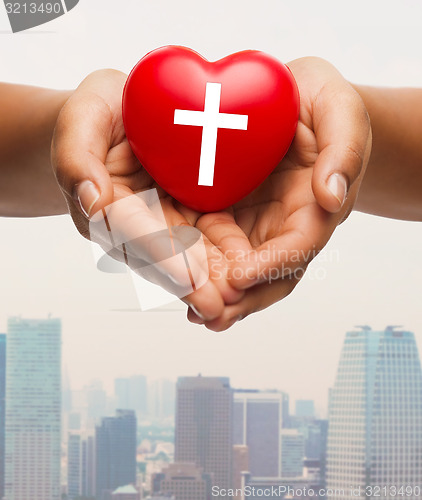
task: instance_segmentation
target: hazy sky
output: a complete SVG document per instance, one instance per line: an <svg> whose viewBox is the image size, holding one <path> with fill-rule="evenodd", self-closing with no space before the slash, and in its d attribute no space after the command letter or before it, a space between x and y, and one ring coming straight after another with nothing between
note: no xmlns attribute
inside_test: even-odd
<svg viewBox="0 0 422 500"><path fill-rule="evenodd" d="M97 272L89 243L80 237L67 216L34 220L0 219L0 330L5 330L8 315L45 316L50 312L63 318L64 358L73 388L78 389L94 378L100 378L110 390L114 377L143 372L151 378L174 377L185 374L227 375L237 387L277 387L289 392L292 398L316 398L320 409L325 406L327 390L333 382L345 331L357 324L369 324L382 329L387 324L402 325L415 332L420 346L422 337L421 296L422 270L420 262L422 251L421 224L392 221L355 213L334 235L325 254L311 269L320 271L304 281L287 300L244 321L225 334L215 334L186 322L184 305L173 305L174 311L146 312L111 312L116 309L132 309L137 307L135 292L127 275L108 275ZM235 51L250 48L264 50L285 61L307 55L318 55L331 61L352 81L377 85L422 86L422 4L418 1L328 2L267 0L263 2L214 0L209 2L162 0L81 0L80 5L64 17L26 33L11 35L4 9L0 8L0 80L61 88L73 88L86 75L97 68L112 67L128 72L148 50L170 43L190 46L212 60ZM323 272L325 279L316 279Z"/></svg>

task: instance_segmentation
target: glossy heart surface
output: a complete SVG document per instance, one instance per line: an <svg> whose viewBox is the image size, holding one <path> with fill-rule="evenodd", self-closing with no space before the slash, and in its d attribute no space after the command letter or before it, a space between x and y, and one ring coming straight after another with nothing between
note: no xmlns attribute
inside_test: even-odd
<svg viewBox="0 0 422 500"><path fill-rule="evenodd" d="M212 212L224 209L241 200L262 183L284 157L294 137L299 116L299 95L296 83L289 69L275 58L259 51L250 50L236 53L212 63L186 47L167 46L148 53L134 68L128 78L123 95L123 117L126 134L132 150L146 170L163 189L181 203L200 212Z"/></svg>

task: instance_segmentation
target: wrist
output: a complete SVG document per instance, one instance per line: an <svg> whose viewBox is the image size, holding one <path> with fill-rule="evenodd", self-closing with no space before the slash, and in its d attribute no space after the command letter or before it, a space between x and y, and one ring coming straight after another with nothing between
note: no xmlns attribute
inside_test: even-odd
<svg viewBox="0 0 422 500"><path fill-rule="evenodd" d="M44 90L39 92L34 102L35 107L33 110L34 116L38 116L38 124L35 124L33 131L35 144L38 145L34 149L39 151L39 160L38 165L39 175L45 180L39 183L39 196L45 197L46 202L42 203L42 198L38 198L40 202L35 205L40 211L31 215L58 215L68 213L66 202L57 183L51 161L51 146L55 128L58 117L63 107L73 93L73 91L65 90Z"/></svg>
<svg viewBox="0 0 422 500"><path fill-rule="evenodd" d="M65 201L58 187L51 165L50 154L51 142L57 118L64 104L72 93L68 91L58 91L19 85L1 84L0 99L0 108L2 112L0 118L0 125L4 133L0 139L0 214L5 216L28 217L63 214L67 212Z"/></svg>

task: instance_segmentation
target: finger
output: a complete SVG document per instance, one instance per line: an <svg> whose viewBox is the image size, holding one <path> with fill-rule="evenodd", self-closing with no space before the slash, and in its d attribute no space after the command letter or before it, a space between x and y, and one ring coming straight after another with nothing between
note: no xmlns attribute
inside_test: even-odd
<svg viewBox="0 0 422 500"><path fill-rule="evenodd" d="M73 202L86 217L90 217L94 213L111 203L113 194L112 184L105 164L108 152L124 135L121 113L121 98L125 77L122 73L108 71L94 73L84 81L64 106L57 121L52 146L52 161L57 179L69 202Z"/></svg>
<svg viewBox="0 0 422 500"><path fill-rule="evenodd" d="M223 313L225 305L220 292L215 284L210 280L203 286L187 296L183 300L190 308L194 310L196 315L202 321L211 321L219 317Z"/></svg>
<svg viewBox="0 0 422 500"><path fill-rule="evenodd" d="M210 279L214 281L221 293L225 304L232 304L238 302L243 296L243 291L231 286L228 276L231 263L236 262L237 259L243 259L252 249L249 239L237 224L232 214L228 212L220 212L201 216L196 223L196 227L201 230L209 244L208 249L209 253Z"/></svg>
<svg viewBox="0 0 422 500"><path fill-rule="evenodd" d="M217 318L211 321L205 321L196 315L192 309L188 310L188 320L193 323L198 324L203 324L209 329L216 332L221 332L228 329L239 321L254 313L264 309L277 302L287 297L293 290L300 280L293 277L288 277L276 281L255 286L247 291L243 299L237 304L226 306L222 314Z"/></svg>
<svg viewBox="0 0 422 500"><path fill-rule="evenodd" d="M59 184L64 192L75 204L87 218L112 202L113 192L112 182L106 168L105 163L111 140L110 134L111 116L97 104L90 103L84 98L75 97L74 102L69 102L60 115L57 124L53 140L52 153L52 161ZM87 108L91 107L91 113L81 112Z"/></svg>
<svg viewBox="0 0 422 500"><path fill-rule="evenodd" d="M253 249L248 238L244 232L239 226L230 212L222 211L223 212L206 214L200 217L197 221L196 226L223 254L228 261L234 260L237 256L241 257Z"/></svg>
<svg viewBox="0 0 422 500"><path fill-rule="evenodd" d="M206 246L202 235L198 229L191 226L174 208L173 204L166 198L160 201L156 189L130 195L130 191L127 187L116 185L115 190L115 201L93 217L90 223L90 235L92 240L100 244L109 255L127 264L136 274L162 287L179 298L182 298L191 305L207 320L218 317L224 308L224 302L218 287L209 280L208 256ZM234 289L232 293L243 295Z"/></svg>
<svg viewBox="0 0 422 500"><path fill-rule="evenodd" d="M136 274L149 281L161 287L180 298L196 311L196 314L200 317L202 321L211 320L221 315L224 309L224 301L218 288L211 280L208 280L198 288L196 288L192 292L192 284L196 283L194 279L184 284L180 282L182 278L191 278L197 272L194 268L195 264L189 259L191 275L183 275L182 270L185 264L169 258L166 263L166 267L154 265L147 265L133 269ZM125 263L132 267L136 267L134 259L129 258L125 251L125 245L118 248L114 248L107 254L115 259Z"/></svg>
<svg viewBox="0 0 422 500"><path fill-rule="evenodd" d="M200 288L208 279L209 274L208 269L207 256L201 234L199 230L188 225L168 226L163 211L169 208L161 204L156 190L150 190L130 195L130 190L122 186L116 186L114 191L115 201L93 217L90 223L90 232L91 240L99 243L106 252L114 256L116 251L123 255L125 263L136 273L145 278L162 286L167 290L179 297L183 297L196 288ZM167 278L168 286L163 283L163 275Z"/></svg>
<svg viewBox="0 0 422 500"><path fill-rule="evenodd" d="M335 81L324 86L314 103L313 112L313 123L319 154L314 167L312 186L314 194L319 204L328 211L333 213L337 212L342 208L349 193L353 190L355 196L354 183L363 173L368 160L371 142L370 122L364 103L352 86L345 81L340 84Z"/></svg>
<svg viewBox="0 0 422 500"><path fill-rule="evenodd" d="M247 255L244 260L236 262L230 267L229 278L233 286L240 289L250 288L259 283L277 280L291 274L301 277L306 268L313 259L327 243L338 222L338 216L327 212L320 207L317 203L313 202L299 209L289 216L278 235L262 244L258 248Z"/></svg>
<svg viewBox="0 0 422 500"><path fill-rule="evenodd" d="M213 225L212 221L220 218L220 213L216 214L210 214L200 217L196 217L196 220L191 220L191 224L196 224L196 228L203 233L203 241L205 245L207 256L209 272L209 277L219 291L225 304L230 304L238 302L243 296L243 292L232 287L227 279L229 264L225 254L219 246L215 243L219 241L214 237L213 231L209 231L210 226L220 226L217 222ZM166 214L171 214L168 220L173 226L182 225L186 224L186 219L179 210L180 206L176 204L177 210L166 210ZM208 222L200 221L204 218L208 219ZM232 231L235 232L237 226L233 226ZM227 219L232 218L228 213ZM221 217L224 218L223 212ZM208 231L204 232L205 228Z"/></svg>

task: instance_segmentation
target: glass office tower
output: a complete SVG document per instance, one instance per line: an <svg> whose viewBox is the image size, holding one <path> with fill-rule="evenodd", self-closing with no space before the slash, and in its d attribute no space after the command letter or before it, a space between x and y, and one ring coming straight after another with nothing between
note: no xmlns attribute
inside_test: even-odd
<svg viewBox="0 0 422 500"><path fill-rule="evenodd" d="M8 323L6 375L6 436L5 473L5 500L61 500L60 484L61 452L61 323L59 319L32 320L18 318L11 318Z"/></svg>
<svg viewBox="0 0 422 500"><path fill-rule="evenodd" d="M116 417L103 417L100 425L96 426L96 433L95 444L96 450L95 454L96 458L96 500L107 500L112 492L116 489L123 486L136 483L136 459L137 437L137 420L134 410L116 410Z"/></svg>
<svg viewBox="0 0 422 500"><path fill-rule="evenodd" d="M361 330L347 333L330 402L327 454L327 488L338 489L341 493L331 498L351 499L356 497L379 498L392 498L402 486L408 488L406 498L421 498L419 489L422 475L422 376L419 356L414 334L391 326L382 331L373 331L365 325Z"/></svg>
<svg viewBox="0 0 422 500"><path fill-rule="evenodd" d="M233 444L238 445L243 445L248 447L249 466L248 471L255 477L281 477L282 473L281 454L281 432L286 420L285 416L288 412L289 399L287 394L281 391L241 390L235 390L233 408Z"/></svg>
<svg viewBox="0 0 422 500"><path fill-rule="evenodd" d="M177 389L176 423L175 436L175 461L194 464L202 469L204 473L212 475L213 485L221 489L232 488L232 457L233 445L232 432L233 394L228 377L199 377L182 377L178 379Z"/></svg>

